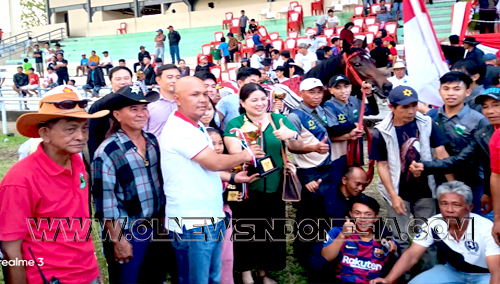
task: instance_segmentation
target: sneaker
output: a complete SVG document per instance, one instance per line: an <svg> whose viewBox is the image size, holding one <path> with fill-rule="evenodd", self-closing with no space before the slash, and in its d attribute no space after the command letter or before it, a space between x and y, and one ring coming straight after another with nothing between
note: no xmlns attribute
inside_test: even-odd
<svg viewBox="0 0 500 284"><path fill-rule="evenodd" d="M30 110L26 105L24 109L25 110Z"/></svg>

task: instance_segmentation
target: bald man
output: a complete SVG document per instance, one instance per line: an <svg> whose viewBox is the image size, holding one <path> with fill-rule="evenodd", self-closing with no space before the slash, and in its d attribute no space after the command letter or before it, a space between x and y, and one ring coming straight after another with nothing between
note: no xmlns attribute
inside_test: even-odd
<svg viewBox="0 0 500 284"><path fill-rule="evenodd" d="M223 235L225 230L222 195L223 191L222 180L227 181L231 179L237 182L247 182L255 178L239 174L235 176L218 172L229 170L242 163L252 161L252 157L247 150L231 155L217 154L213 149L213 143L204 126L199 120L205 114L209 101L208 93L203 81L195 77L187 76L177 81L175 90L174 99L178 106L177 111L170 117L162 131L160 140L161 152L161 164L164 182L164 190L167 198L165 227L169 230L169 236L172 240L178 264L179 283L219 283L221 275L221 254ZM264 153L258 147L253 149L256 157L263 157Z"/></svg>

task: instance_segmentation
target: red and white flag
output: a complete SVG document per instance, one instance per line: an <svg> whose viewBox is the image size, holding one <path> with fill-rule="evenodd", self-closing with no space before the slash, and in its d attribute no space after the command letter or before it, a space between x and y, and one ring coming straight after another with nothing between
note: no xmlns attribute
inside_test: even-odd
<svg viewBox="0 0 500 284"><path fill-rule="evenodd" d="M412 86L418 93L420 101L438 106L442 106L443 102L439 94L439 78L449 71L446 61L437 38L425 4L423 0L403 0L404 37L405 45L405 51L408 73L412 82Z"/></svg>

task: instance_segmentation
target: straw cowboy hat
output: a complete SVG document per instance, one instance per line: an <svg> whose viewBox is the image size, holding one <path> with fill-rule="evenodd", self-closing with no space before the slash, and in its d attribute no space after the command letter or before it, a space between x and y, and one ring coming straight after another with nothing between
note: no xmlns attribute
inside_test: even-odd
<svg viewBox="0 0 500 284"><path fill-rule="evenodd" d="M40 137L39 132L39 125L54 119L67 117L88 119L95 118L99 118L109 114L109 110L103 110L92 114L88 114L85 108L87 104L90 100L81 100L75 92L73 92L68 87L68 91L46 96L39 101L39 108L38 113L32 113L24 114L17 119L16 123L16 127L20 134L27 137L37 138Z"/></svg>

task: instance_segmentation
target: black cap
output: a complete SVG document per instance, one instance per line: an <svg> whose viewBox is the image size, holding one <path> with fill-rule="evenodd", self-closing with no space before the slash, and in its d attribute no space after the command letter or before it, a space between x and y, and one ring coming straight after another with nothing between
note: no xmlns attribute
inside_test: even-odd
<svg viewBox="0 0 500 284"><path fill-rule="evenodd" d="M233 33L230 32L226 35L228 36L232 36L230 37L234 36Z"/></svg>
<svg viewBox="0 0 500 284"><path fill-rule="evenodd" d="M275 71L283 71L283 72L287 69L283 66L278 66Z"/></svg>
<svg viewBox="0 0 500 284"><path fill-rule="evenodd" d="M108 51L104 51L103 54L108 54Z"/></svg>
<svg viewBox="0 0 500 284"><path fill-rule="evenodd" d="M475 98L475 103L480 105L488 98L492 98L498 101L500 101L500 88L496 87L492 87L483 91L483 93Z"/></svg>
<svg viewBox="0 0 500 284"><path fill-rule="evenodd" d="M140 46L140 49L144 49L146 47L144 46Z"/></svg>
<svg viewBox="0 0 500 284"><path fill-rule="evenodd" d="M412 88L407 86L398 86L390 91L388 98L390 103L394 106L397 105L405 106L413 103L418 102L418 95L416 91Z"/></svg>
<svg viewBox="0 0 500 284"><path fill-rule="evenodd" d="M255 52L264 51L267 49L262 45L257 45L256 48Z"/></svg>
<svg viewBox="0 0 500 284"><path fill-rule="evenodd" d="M272 65L272 63L271 59L267 58L263 59L261 63L262 63L263 66L268 66Z"/></svg>
<svg viewBox="0 0 500 284"><path fill-rule="evenodd" d="M463 41L463 43L465 43L475 46L481 43L477 41L476 41L475 37L466 37Z"/></svg>
<svg viewBox="0 0 500 284"><path fill-rule="evenodd" d="M342 74L341 74L333 76L329 81L328 87L333 87L337 85L340 82L347 82L345 83L350 84L350 81L348 77Z"/></svg>
<svg viewBox="0 0 500 284"><path fill-rule="evenodd" d="M151 102L157 101L159 98L159 93L155 91L148 92L145 96L142 90L138 85L130 85L120 88L119 90L104 97L99 109L100 110L108 109L109 110L117 110L122 108L128 106L139 104L147 104Z"/></svg>

